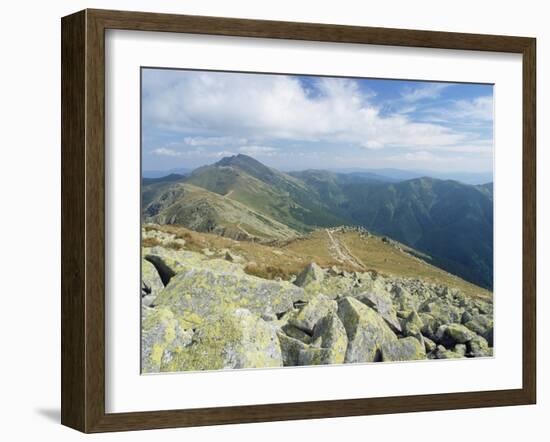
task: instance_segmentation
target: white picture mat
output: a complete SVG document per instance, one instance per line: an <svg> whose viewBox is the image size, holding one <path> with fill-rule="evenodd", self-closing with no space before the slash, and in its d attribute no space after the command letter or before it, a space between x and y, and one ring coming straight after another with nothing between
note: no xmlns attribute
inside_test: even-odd
<svg viewBox="0 0 550 442"><path fill-rule="evenodd" d="M106 33L106 371L106 412L123 412L390 396L520 388L522 381L521 357L522 353L522 193L522 89L521 55L324 43L111 30ZM140 375L140 66L313 74L387 78L495 83L495 104L495 260L495 358L267 369L231 370L212 372Z"/></svg>

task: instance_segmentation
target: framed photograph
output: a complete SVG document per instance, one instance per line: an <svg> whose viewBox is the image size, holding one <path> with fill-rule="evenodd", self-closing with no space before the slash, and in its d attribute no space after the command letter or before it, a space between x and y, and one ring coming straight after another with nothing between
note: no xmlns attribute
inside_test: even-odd
<svg viewBox="0 0 550 442"><path fill-rule="evenodd" d="M535 285L536 277L535 38L97 10L87 10L62 18L62 423L84 432L98 432L531 404L536 400Z"/></svg>

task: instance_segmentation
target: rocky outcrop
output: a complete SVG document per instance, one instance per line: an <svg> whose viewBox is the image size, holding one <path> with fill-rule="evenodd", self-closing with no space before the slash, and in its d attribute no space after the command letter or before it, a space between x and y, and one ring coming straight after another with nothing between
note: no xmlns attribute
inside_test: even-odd
<svg viewBox="0 0 550 442"><path fill-rule="evenodd" d="M376 362L385 362L459 358L488 357L493 356L493 308L491 299L471 298L454 289L416 279L383 276L372 272L346 272L337 268L324 269L314 263L307 265L294 282L264 279L246 274L243 269L245 264L228 252L208 254L155 246L143 249L143 264L142 366L144 372L203 370Z"/></svg>
<svg viewBox="0 0 550 442"><path fill-rule="evenodd" d="M221 259L193 260L193 264L182 263L178 266L176 274L156 299L154 304L169 308L176 314L192 324L198 325L205 319L220 312L229 311L238 308L245 308L260 317L264 315L275 315L285 313L293 308L294 303L303 300L303 290L288 282L267 280L245 274L241 266Z"/></svg>

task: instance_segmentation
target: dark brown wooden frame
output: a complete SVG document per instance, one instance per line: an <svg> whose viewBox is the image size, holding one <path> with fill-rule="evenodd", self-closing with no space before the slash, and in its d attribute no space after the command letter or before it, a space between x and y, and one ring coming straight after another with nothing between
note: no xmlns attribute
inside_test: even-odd
<svg viewBox="0 0 550 442"><path fill-rule="evenodd" d="M532 38L302 23L99 10L86 10L62 18L62 339L62 401L61 420L63 424L84 432L99 432L300 419L531 404L536 400L536 40ZM179 410L105 414L105 304L104 300L105 200L105 83L105 29L153 31L399 46L517 53L523 56L523 385L521 389L407 396Z"/></svg>

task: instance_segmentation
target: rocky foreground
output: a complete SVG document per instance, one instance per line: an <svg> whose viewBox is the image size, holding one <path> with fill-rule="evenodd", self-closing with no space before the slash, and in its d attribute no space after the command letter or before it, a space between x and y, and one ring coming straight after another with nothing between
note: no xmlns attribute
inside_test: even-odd
<svg viewBox="0 0 550 442"><path fill-rule="evenodd" d="M149 373L172 371L205 370L419 360L493 356L493 305L491 299L470 297L455 289L414 279L383 276L373 272L344 272L335 267L323 269L311 262L293 281L269 280L246 274L240 259L229 251L221 251L215 255L184 250L185 240L172 238L164 233L146 232L155 235L160 245L143 248L142 273L142 372ZM174 241L179 242L179 247L174 247Z"/></svg>

